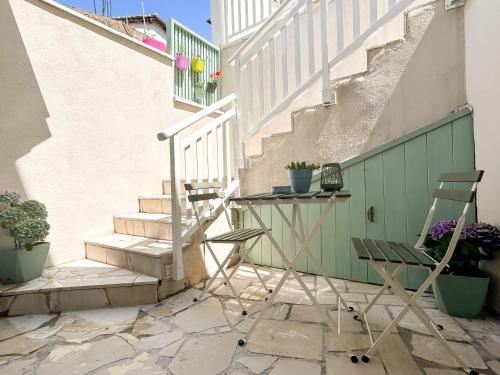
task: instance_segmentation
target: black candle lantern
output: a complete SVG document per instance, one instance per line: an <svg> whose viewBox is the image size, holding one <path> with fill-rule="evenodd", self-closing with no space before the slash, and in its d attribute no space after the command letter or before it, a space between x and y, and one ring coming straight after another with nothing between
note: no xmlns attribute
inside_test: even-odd
<svg viewBox="0 0 500 375"><path fill-rule="evenodd" d="M325 191L340 191L344 186L342 177L343 173L339 163L330 163L322 165L321 178L321 184L320 182L321 188Z"/></svg>

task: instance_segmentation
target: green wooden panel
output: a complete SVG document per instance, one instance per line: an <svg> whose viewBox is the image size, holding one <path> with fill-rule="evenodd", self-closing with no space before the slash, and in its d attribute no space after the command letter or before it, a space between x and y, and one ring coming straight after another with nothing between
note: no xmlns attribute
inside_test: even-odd
<svg viewBox="0 0 500 375"><path fill-rule="evenodd" d="M294 255L291 248L290 244L291 238L291 231L288 225L284 222L283 223L283 231L282 229L283 237L283 247L285 254L290 261L291 261ZM282 205L280 206L285 216L286 216L290 223L291 223L292 219L292 205Z"/></svg>
<svg viewBox="0 0 500 375"><path fill-rule="evenodd" d="M300 213L298 210L297 221L297 229L300 234L299 218L299 214L301 215L304 228L304 232L306 237L308 232L308 222L307 218L309 206L307 205L300 205ZM300 257L297 262L297 270L303 272L308 272L308 258L306 253L304 252ZM296 250L296 255L300 248L300 244L297 240Z"/></svg>
<svg viewBox="0 0 500 375"><path fill-rule="evenodd" d="M408 214L406 203L407 198L406 193L405 166L405 144L389 149L382 154L383 158L384 200L385 230L386 239L398 241L405 241L407 238L407 223L406 221ZM404 287L408 287L408 272L406 268L397 277ZM388 268L392 270L396 267L392 266Z"/></svg>
<svg viewBox="0 0 500 375"><path fill-rule="evenodd" d="M428 190L427 189L428 184L427 155L427 139L426 135L422 135L411 140L405 143L405 150L406 186L406 204L408 215L406 220L407 226L407 242L414 245L417 241L427 216L430 206L424 202L429 202ZM428 271L411 267L408 271L408 286L413 289L417 289L428 276Z"/></svg>
<svg viewBox="0 0 500 375"><path fill-rule="evenodd" d="M286 226L280 214L277 209L273 206L271 209L272 225L272 234L273 236L279 244L279 245L283 247L283 226ZM271 263L273 267L279 268L283 268L283 261L277 250L272 245L271 258Z"/></svg>
<svg viewBox="0 0 500 375"><path fill-rule="evenodd" d="M262 264L262 238L255 246L250 254L250 256L253 262L257 264ZM250 212L251 217L251 221L250 228L261 228L259 224ZM260 216L260 211L261 207L259 206L258 205L255 209L256 213Z"/></svg>
<svg viewBox="0 0 500 375"><path fill-rule="evenodd" d="M268 266L272 266L272 249L271 242L268 237L264 235L261 240L261 260L260 264ZM272 228L271 206L267 205L263 205L265 206L261 206L260 216L266 228ZM275 236L274 232L272 236Z"/></svg>
<svg viewBox="0 0 500 375"><path fill-rule="evenodd" d="M453 136L453 171L467 171L475 169L475 161L474 148L469 146L474 138L472 116L471 115L460 118L454 121L452 126ZM467 215L467 223L473 223L476 219L475 201L474 203L474 209L470 209ZM471 189L471 183L456 183L452 185L458 189ZM460 211L460 203L458 206Z"/></svg>
<svg viewBox="0 0 500 375"><path fill-rule="evenodd" d="M365 160L366 201L365 206L365 213L372 206L374 210L374 217L373 222L367 220L367 238L376 239L385 239L385 214L384 191L383 157L381 153ZM383 279L370 267L368 267L368 282L375 283L382 283Z"/></svg>
<svg viewBox="0 0 500 375"><path fill-rule="evenodd" d="M324 269L328 276L332 277L336 277L335 256L336 252L335 245L335 226L336 218L335 211L336 210L332 209L322 226L321 235L321 251L322 265ZM327 204L321 204L321 212L326 208Z"/></svg>
<svg viewBox="0 0 500 375"><path fill-rule="evenodd" d="M349 172L350 180L350 187L351 193L354 198L349 200L350 206L350 221L351 237L366 238L366 226L365 183L365 168L364 161L349 167L345 173ZM359 260L357 253L351 243L350 255L351 257L351 279L356 281L367 282L368 278L368 273L367 262Z"/></svg>
<svg viewBox="0 0 500 375"><path fill-rule="evenodd" d="M335 243L335 256L336 276L340 278L347 279L351 279L351 254L350 249L351 245L350 224L350 206L349 201L341 203L337 203L334 208L336 217L335 224L335 235L334 239ZM345 172L343 177L345 189L348 190L351 188L350 183L350 174Z"/></svg>
<svg viewBox="0 0 500 375"><path fill-rule="evenodd" d="M321 208L320 204L308 205L307 222L308 231L311 231L316 222L321 216ZM311 252L317 261L321 264L322 260L321 253L321 241L322 237L321 234L322 228L320 228L319 232L314 236L309 247ZM312 260L308 258L308 265L307 272L314 274L321 274L320 268L316 267Z"/></svg>

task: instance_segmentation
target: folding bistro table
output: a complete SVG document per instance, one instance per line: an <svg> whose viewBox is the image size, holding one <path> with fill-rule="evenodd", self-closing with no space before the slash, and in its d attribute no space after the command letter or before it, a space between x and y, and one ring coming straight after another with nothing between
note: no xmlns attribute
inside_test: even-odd
<svg viewBox="0 0 500 375"><path fill-rule="evenodd" d="M238 343L241 347L247 342L255 328L261 319L265 310L270 307L282 287L292 273L313 304L319 311L323 319L332 331L341 333L340 317L342 308L347 311L353 311L353 308L348 306L323 269L321 265L310 251L309 245L336 203L341 203L347 201L351 195L347 190L338 192L312 192L301 194L294 193L284 194L264 194L238 197L231 200L242 206L247 206L253 216L284 262L286 271L274 289L262 310L246 334L245 339L240 339ZM306 253L316 268L320 270L322 276L338 299L338 310L337 327L328 315L320 306L312 293L296 271L295 266L300 257L305 254ZM271 205L275 207L291 231L291 239L290 244L294 254L293 259L289 259L282 248L265 225L254 207L259 205ZM302 204L319 204L326 203L325 208L309 233L305 237L303 221L300 208ZM282 210L281 205L293 205L291 222ZM351 361L357 361L357 357L350 354Z"/></svg>

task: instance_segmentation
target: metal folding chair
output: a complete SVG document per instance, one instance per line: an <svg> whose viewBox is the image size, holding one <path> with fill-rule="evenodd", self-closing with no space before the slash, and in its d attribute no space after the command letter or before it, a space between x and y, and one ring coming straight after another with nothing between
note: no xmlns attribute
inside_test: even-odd
<svg viewBox="0 0 500 375"><path fill-rule="evenodd" d="M452 257L464 226L467 212L470 208L475 196L478 184L482 177L483 171L448 173L441 174L438 179L440 183L439 188L434 190L434 202L429 212L419 239L415 246L402 242L376 240L352 238L352 242L358 254L360 260L368 261L377 273L383 278L385 282L373 299L355 319L362 319L366 324L372 345L361 358L363 362L369 362L370 356L390 334L392 330L408 312L412 311L464 371L472 375L479 374L468 367L461 357L457 355L439 331L442 327L433 323L428 314L418 305L417 301L448 264ZM466 203L462 213L458 220L457 224L450 241L444 258L439 263L428 255L423 244L435 214L437 202L442 199ZM388 287L406 303L395 318L374 342L367 318L367 314ZM426 268L431 271L428 277L413 295L407 292L395 278L405 267L415 267ZM444 189L444 183L465 183L472 183L471 190ZM397 265L393 271L388 268L393 265Z"/></svg>
<svg viewBox="0 0 500 375"><path fill-rule="evenodd" d="M199 227L202 231L203 235L203 244L209 251L214 260L217 265L218 269L206 284L199 297L192 300L195 302L201 300L210 289L212 284L219 274L222 274L224 281L212 289L217 288L223 284L227 285L236 299L242 310L242 315L247 315L247 311L230 280L239 268L243 262L247 261L253 269L264 289L272 294L272 289L268 289L263 279L249 256L249 254L253 249L265 232L263 229L234 229L228 214L226 204L222 205L227 222L231 230L225 233L209 238L206 235L205 228L202 224L199 213L199 206L200 202L225 198L222 182L204 182L200 183L186 183L185 187L188 194L188 199L192 206ZM216 256L211 244L213 243L230 244L234 244L226 257L221 263ZM224 268L239 248L240 259L229 275L226 274ZM253 239L250 247L246 248L246 242ZM198 193L199 190L217 191ZM197 192L192 194L193 190Z"/></svg>

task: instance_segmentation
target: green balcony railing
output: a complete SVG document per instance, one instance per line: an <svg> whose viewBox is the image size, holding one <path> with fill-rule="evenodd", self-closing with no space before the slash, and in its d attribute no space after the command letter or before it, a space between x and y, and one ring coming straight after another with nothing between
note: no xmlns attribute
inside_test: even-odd
<svg viewBox="0 0 500 375"><path fill-rule="evenodd" d="M206 89L206 83L210 81L210 75L220 69L220 52L219 48L172 18L168 22L168 30L167 34L168 50L175 58L178 52L182 52L188 59L189 63L188 69L184 71L176 68L174 70L174 95L178 98L204 105L212 104L220 99L221 85L220 81L217 88L213 94L207 92L196 88L197 85L203 84ZM191 63L194 56L200 56L204 62L204 69L202 73L196 73L192 70Z"/></svg>

